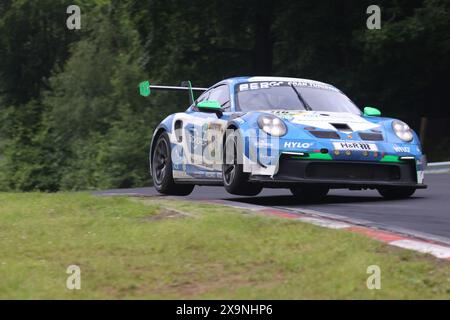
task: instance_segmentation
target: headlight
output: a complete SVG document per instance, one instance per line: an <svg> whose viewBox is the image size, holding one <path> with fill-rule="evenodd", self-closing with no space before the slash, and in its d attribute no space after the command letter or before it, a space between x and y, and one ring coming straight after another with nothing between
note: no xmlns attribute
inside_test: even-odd
<svg viewBox="0 0 450 320"><path fill-rule="evenodd" d="M412 141L413 137L413 133L411 129L407 124L403 122L398 120L394 120L392 123L392 127L395 134L402 140L406 142L408 142Z"/></svg>
<svg viewBox="0 0 450 320"><path fill-rule="evenodd" d="M258 119L258 124L259 128L263 130L265 132L273 136L277 136L277 137L285 135L287 131L286 125L284 123L281 119L273 115L261 115Z"/></svg>

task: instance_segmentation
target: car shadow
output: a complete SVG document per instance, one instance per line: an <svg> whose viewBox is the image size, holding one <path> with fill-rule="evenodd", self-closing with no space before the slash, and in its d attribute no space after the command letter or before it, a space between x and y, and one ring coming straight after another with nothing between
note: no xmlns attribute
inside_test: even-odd
<svg viewBox="0 0 450 320"><path fill-rule="evenodd" d="M276 196L272 196L240 197L224 199L225 200L263 206L293 206L300 205L304 206L313 205L328 205L337 204L360 203L369 203L394 202L411 201L415 199L419 199L422 197L412 197L407 199L391 200L386 200L378 196L367 196L333 195L328 195L323 199L316 201L303 201L293 196L287 195L280 195Z"/></svg>

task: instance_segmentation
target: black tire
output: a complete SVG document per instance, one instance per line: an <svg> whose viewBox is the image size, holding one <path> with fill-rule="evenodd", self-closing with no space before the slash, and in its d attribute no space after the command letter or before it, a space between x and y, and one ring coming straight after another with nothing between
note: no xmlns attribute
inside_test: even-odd
<svg viewBox="0 0 450 320"><path fill-rule="evenodd" d="M191 193L195 186L191 184L176 184L173 179L171 155L170 140L166 132L163 132L157 139L151 158L152 164L152 175L155 189L161 194L170 195L186 196Z"/></svg>
<svg viewBox="0 0 450 320"><path fill-rule="evenodd" d="M303 202L316 202L324 199L328 193L329 192L329 188L328 187L320 186L310 186L304 185L306 186L301 186L291 187L290 190L291 192L294 196L295 197Z"/></svg>
<svg viewBox="0 0 450 320"><path fill-rule="evenodd" d="M225 137L224 151L223 154L222 177L224 186L227 192L236 195L251 196L255 196L261 192L262 186L258 184L248 182L249 174L243 171L243 164L238 163L238 156L242 156L242 141L237 130ZM233 154L227 155L230 157L227 162L226 150L233 150Z"/></svg>
<svg viewBox="0 0 450 320"><path fill-rule="evenodd" d="M413 195L416 189L415 188L405 187L386 187L382 188L377 189L380 195L384 197L386 199L392 200L393 199L403 199L408 198Z"/></svg>

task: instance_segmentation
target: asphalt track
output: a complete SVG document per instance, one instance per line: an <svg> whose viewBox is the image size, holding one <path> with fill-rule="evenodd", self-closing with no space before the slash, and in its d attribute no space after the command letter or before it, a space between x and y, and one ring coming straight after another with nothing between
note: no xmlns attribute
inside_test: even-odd
<svg viewBox="0 0 450 320"><path fill-rule="evenodd" d="M194 200L225 200L231 204L236 203L243 205L247 204L286 209L298 214L311 213L336 218L341 220L422 237L450 244L450 174L429 174L425 176L425 181L428 185L428 189L417 190L412 198L401 200L383 200L376 191L369 190L365 191L331 190L326 199L320 203L310 204L299 203L287 189L265 189L257 197L241 197L228 194L222 187L196 187L191 195L187 197L179 197ZM96 194L107 195L118 195L159 196L153 187L148 188L120 189L95 192Z"/></svg>

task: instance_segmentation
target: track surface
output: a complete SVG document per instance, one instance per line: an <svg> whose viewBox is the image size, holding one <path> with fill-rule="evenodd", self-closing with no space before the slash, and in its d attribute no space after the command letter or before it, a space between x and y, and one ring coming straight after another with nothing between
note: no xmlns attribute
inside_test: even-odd
<svg viewBox="0 0 450 320"><path fill-rule="evenodd" d="M298 202L287 189L266 189L259 195L255 197L242 197L230 195L221 187L196 187L191 195L187 197L179 197L194 200L221 200L288 209L299 213L312 210L325 214L335 215L345 220L363 222L364 224L390 230L422 235L450 243L450 174L430 174L424 177L429 189L417 190L411 199L387 201L380 197L376 191L369 190L365 191L331 190L326 199L320 203L312 204L303 204ZM155 196L159 194L153 188L138 188L134 189L125 189L101 191L95 193L104 195L125 194L147 196Z"/></svg>

